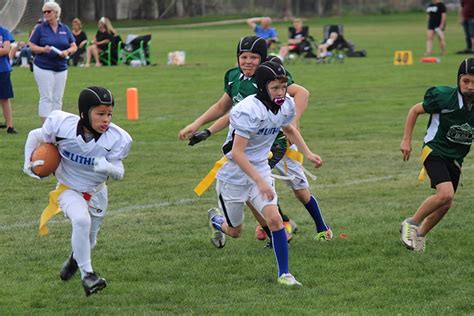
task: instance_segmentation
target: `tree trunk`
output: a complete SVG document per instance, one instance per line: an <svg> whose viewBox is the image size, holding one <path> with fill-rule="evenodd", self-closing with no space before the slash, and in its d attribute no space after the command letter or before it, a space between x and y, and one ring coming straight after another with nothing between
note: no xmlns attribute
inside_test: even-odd
<svg viewBox="0 0 474 316"><path fill-rule="evenodd" d="M176 11L177 17L184 17L184 11L185 13L184 6L184 0L177 0L176 3Z"/></svg>
<svg viewBox="0 0 474 316"><path fill-rule="evenodd" d="M292 0L284 0L283 17L283 18L285 21L293 19L292 6Z"/></svg>

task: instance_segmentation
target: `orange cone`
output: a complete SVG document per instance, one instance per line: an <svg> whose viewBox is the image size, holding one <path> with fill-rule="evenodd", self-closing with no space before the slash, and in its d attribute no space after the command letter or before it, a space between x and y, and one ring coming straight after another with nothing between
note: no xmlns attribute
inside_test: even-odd
<svg viewBox="0 0 474 316"><path fill-rule="evenodd" d="M137 88L128 88L127 91L127 116L128 120L138 120L139 116L138 103L138 92Z"/></svg>

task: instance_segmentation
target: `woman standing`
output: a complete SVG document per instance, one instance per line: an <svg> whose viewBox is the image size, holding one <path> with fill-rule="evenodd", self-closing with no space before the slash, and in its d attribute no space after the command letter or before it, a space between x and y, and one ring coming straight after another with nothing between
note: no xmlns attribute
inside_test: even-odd
<svg viewBox="0 0 474 316"><path fill-rule="evenodd" d="M73 66L77 66L80 57L86 50L87 41L87 37L86 33L82 30L82 23L79 18L75 18L72 22L72 32L76 40L75 41L77 47L77 51L72 55Z"/></svg>
<svg viewBox="0 0 474 316"><path fill-rule="evenodd" d="M39 105L39 114L42 124L48 115L54 110L58 110L62 109L62 100L67 79L67 58L76 52L77 48L74 37L67 25L63 24L59 21L61 10L60 6L54 2L47 2L42 6L44 21L35 28L30 38L29 44L35 56L33 68L34 76L37 83L40 96Z"/></svg>
<svg viewBox="0 0 474 316"><path fill-rule="evenodd" d="M12 113L11 107L10 98L13 98L13 90L11 81L10 77L11 67L9 58L9 54L11 47L10 43L14 42L14 39L10 32L4 27L0 26L0 103L2 106L3 113L5 120L5 124L0 124L0 128L7 128L7 134L15 134L17 133L13 126Z"/></svg>
<svg viewBox="0 0 474 316"><path fill-rule="evenodd" d="M113 41L113 39L116 33L109 19L103 16L98 23L98 30L90 46L87 47L87 54L86 67L90 66L91 57L94 56L96 66L102 66L101 61L100 63L99 53L104 51L108 49L108 44Z"/></svg>

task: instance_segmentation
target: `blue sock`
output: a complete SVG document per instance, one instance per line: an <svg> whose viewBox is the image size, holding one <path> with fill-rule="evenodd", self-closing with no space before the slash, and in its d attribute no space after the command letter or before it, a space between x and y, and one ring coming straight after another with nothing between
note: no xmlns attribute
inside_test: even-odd
<svg viewBox="0 0 474 316"><path fill-rule="evenodd" d="M272 231L273 247L275 255L277 261L278 271L278 277L285 273L289 273L288 260L288 244L285 229L283 228L277 231Z"/></svg>
<svg viewBox="0 0 474 316"><path fill-rule="evenodd" d="M222 231L222 225L225 221L225 220L224 216L220 215L215 215L211 220L211 222L214 228L220 231Z"/></svg>
<svg viewBox="0 0 474 316"><path fill-rule="evenodd" d="M318 203L312 194L308 203L304 205L306 209L307 209L314 221L316 225L317 232L327 231L329 228L326 224L323 217L319 207Z"/></svg>

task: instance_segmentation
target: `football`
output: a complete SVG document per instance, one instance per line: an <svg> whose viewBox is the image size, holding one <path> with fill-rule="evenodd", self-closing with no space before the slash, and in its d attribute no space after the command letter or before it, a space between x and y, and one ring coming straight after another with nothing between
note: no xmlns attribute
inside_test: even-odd
<svg viewBox="0 0 474 316"><path fill-rule="evenodd" d="M33 152L31 158L31 162L33 163L40 160L44 161L44 164L36 166L32 168L33 173L40 177L47 177L55 171L59 165L61 157L57 148L55 145L48 143L44 143L37 147Z"/></svg>

